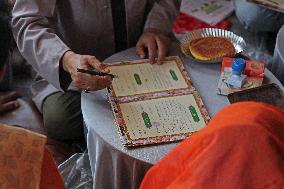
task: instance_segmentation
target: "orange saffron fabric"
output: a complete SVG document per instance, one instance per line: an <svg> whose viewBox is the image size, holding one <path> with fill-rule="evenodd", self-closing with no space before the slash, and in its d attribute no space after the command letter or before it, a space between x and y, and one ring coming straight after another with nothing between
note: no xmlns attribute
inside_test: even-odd
<svg viewBox="0 0 284 189"><path fill-rule="evenodd" d="M233 189L249 188L251 189L270 188L284 188L284 112L277 108L266 104L250 102L241 102L226 107L217 114L204 129L183 141L166 156L149 170L143 180L140 189L220 189L226 188Z"/></svg>

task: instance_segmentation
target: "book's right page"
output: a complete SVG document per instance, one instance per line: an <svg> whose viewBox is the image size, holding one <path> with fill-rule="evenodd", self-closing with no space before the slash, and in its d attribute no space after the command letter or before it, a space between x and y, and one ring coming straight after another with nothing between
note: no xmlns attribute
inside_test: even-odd
<svg viewBox="0 0 284 189"><path fill-rule="evenodd" d="M177 136L182 134L186 135L190 133L198 131L206 125L205 121L202 114L196 101L197 97L193 94L184 94L186 95L181 95L165 97L161 98L151 99L140 101L135 101L123 103L119 103L119 108L121 112L126 125L129 136L132 140L137 140L141 139L162 137L169 136Z"/></svg>

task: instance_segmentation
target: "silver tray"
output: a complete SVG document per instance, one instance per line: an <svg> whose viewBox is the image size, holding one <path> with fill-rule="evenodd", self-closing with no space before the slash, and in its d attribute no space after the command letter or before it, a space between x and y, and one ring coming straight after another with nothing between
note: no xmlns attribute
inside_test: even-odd
<svg viewBox="0 0 284 189"><path fill-rule="evenodd" d="M194 58L188 49L188 46L192 40L193 40L206 37L222 37L226 38L231 41L234 46L236 54L238 54L244 50L246 45L245 41L242 37L238 36L232 32L226 30L213 28L205 28L201 29L195 30L189 33L185 34L181 40L180 44L181 50L187 57L197 62L204 63L219 63L221 62L223 57L211 60L201 60Z"/></svg>

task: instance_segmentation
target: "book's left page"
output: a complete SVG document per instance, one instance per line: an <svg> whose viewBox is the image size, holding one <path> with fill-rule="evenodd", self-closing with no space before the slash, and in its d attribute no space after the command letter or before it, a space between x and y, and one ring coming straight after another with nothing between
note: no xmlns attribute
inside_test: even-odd
<svg viewBox="0 0 284 189"><path fill-rule="evenodd" d="M151 65L148 61L143 60L137 61L126 62L110 65L109 68L112 74L117 75L119 79L114 79L112 85L113 97L122 97L134 95L140 95L159 92L180 89L187 89L191 87L189 81L184 74L182 74L181 66L173 59L167 58L162 65L155 64Z"/></svg>

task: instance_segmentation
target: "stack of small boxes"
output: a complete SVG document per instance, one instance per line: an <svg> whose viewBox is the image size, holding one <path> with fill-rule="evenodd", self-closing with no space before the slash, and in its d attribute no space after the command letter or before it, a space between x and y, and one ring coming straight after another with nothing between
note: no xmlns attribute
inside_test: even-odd
<svg viewBox="0 0 284 189"><path fill-rule="evenodd" d="M228 57L224 57L222 63L221 75L218 84L218 94L225 95L239 91L247 89L256 87L261 86L263 81L264 75L264 63L255 61L239 59L230 58Z"/></svg>

